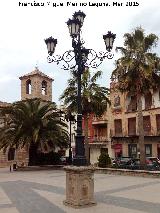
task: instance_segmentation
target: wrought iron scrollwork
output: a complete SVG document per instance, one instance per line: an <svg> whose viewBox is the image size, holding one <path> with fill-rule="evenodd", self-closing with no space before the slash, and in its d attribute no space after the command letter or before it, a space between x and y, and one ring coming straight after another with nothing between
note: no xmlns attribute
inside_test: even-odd
<svg viewBox="0 0 160 213"><path fill-rule="evenodd" d="M102 51L97 53L95 50L91 49L89 50L88 59L85 65L88 67L95 68L96 68L102 63L105 58L112 59L114 56L114 54L110 52L104 52Z"/></svg>
<svg viewBox="0 0 160 213"><path fill-rule="evenodd" d="M50 54L47 58L49 64L50 63L54 62L58 64L63 61L64 63L61 68L65 70L68 70L74 67L75 65L75 59L74 61L75 57L74 52L73 50L68 50L70 51L66 51L62 56L58 55L54 55L50 56ZM73 64L72 62L73 60Z"/></svg>
<svg viewBox="0 0 160 213"><path fill-rule="evenodd" d="M63 61L64 62L61 68L65 70L69 70L74 68L76 67L75 52L74 50L68 50L70 51L66 51L62 56L58 55L53 56L55 55L49 56L47 58L48 62L50 63L54 62L58 64ZM89 49L89 53L85 61L85 64L83 60L82 61L86 67L97 68L102 63L105 58L112 59L114 56L114 54L110 52L104 52L102 51L97 53L95 50L91 49Z"/></svg>

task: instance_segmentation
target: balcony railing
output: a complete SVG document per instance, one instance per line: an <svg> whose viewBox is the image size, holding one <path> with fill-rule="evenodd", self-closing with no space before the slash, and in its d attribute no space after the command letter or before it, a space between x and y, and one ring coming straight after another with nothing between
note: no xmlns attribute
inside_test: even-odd
<svg viewBox="0 0 160 213"><path fill-rule="evenodd" d="M94 116L92 121L97 121L108 120L105 118L107 117L103 115L99 117Z"/></svg>
<svg viewBox="0 0 160 213"><path fill-rule="evenodd" d="M107 143L108 141L106 136L98 136L100 137L95 137L89 138L89 143Z"/></svg>
<svg viewBox="0 0 160 213"><path fill-rule="evenodd" d="M92 120L92 124L102 124L107 123L107 119L106 116L102 115L104 116L98 117L94 116Z"/></svg>
<svg viewBox="0 0 160 213"><path fill-rule="evenodd" d="M137 110L137 104L136 103L134 104L129 104L127 107L127 112L133 112Z"/></svg>

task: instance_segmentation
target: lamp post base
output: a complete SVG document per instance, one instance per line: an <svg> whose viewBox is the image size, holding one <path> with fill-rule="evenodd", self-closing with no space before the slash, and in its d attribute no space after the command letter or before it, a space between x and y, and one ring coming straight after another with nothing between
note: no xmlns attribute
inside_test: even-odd
<svg viewBox="0 0 160 213"><path fill-rule="evenodd" d="M70 206L74 208L80 208L92 206L97 204L96 203L94 199L94 173L95 169L92 167L80 166L82 167L71 166L67 166L63 168L66 170L66 199L67 200L63 201L64 205Z"/></svg>
<svg viewBox="0 0 160 213"><path fill-rule="evenodd" d="M73 159L73 165L76 166L86 166L87 162L85 156L75 156Z"/></svg>
<svg viewBox="0 0 160 213"><path fill-rule="evenodd" d="M84 141L84 136L80 135L76 135L76 148L75 152L76 150L76 154L73 158L73 165L76 166L85 166L87 165L87 161L85 156Z"/></svg>

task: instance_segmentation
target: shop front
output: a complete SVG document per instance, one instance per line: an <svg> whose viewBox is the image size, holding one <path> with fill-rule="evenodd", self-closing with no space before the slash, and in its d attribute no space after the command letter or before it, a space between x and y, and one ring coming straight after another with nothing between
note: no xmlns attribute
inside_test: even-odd
<svg viewBox="0 0 160 213"><path fill-rule="evenodd" d="M121 157L122 155L122 144L114 144L113 146L115 157Z"/></svg>

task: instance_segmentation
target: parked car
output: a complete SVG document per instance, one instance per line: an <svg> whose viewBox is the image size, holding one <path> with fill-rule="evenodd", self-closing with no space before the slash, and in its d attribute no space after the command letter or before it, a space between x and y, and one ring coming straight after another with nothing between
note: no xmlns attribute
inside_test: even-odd
<svg viewBox="0 0 160 213"><path fill-rule="evenodd" d="M148 170L155 171L160 170L160 166L159 159L152 157L148 157L150 158L146 158L146 170ZM140 159L138 158L136 159L132 159L126 163L127 164L123 167L127 169L132 169L136 170L141 169L140 163Z"/></svg>
<svg viewBox="0 0 160 213"><path fill-rule="evenodd" d="M160 160L156 157L148 157L146 158L147 168L149 170L160 170Z"/></svg>
<svg viewBox="0 0 160 213"><path fill-rule="evenodd" d="M112 165L117 168L126 169L130 169L137 170L142 169L140 164L140 160L139 158L123 157L119 157L121 158L116 158L112 160ZM160 170L160 160L158 158L154 157L147 157L146 160L146 170L155 171Z"/></svg>
<svg viewBox="0 0 160 213"><path fill-rule="evenodd" d="M131 159L126 163L125 167L126 169L130 169L137 170L141 168L140 165L140 159L136 158L138 159L134 158L132 159Z"/></svg>
<svg viewBox="0 0 160 213"><path fill-rule="evenodd" d="M113 166L120 168L125 168L125 167L127 163L128 162L133 158L129 157L117 157L119 158L115 158L112 162Z"/></svg>
<svg viewBox="0 0 160 213"><path fill-rule="evenodd" d="M154 161L158 163L159 165L160 163L160 159L159 159L156 157L147 157L146 160L148 160L152 162L154 162Z"/></svg>

